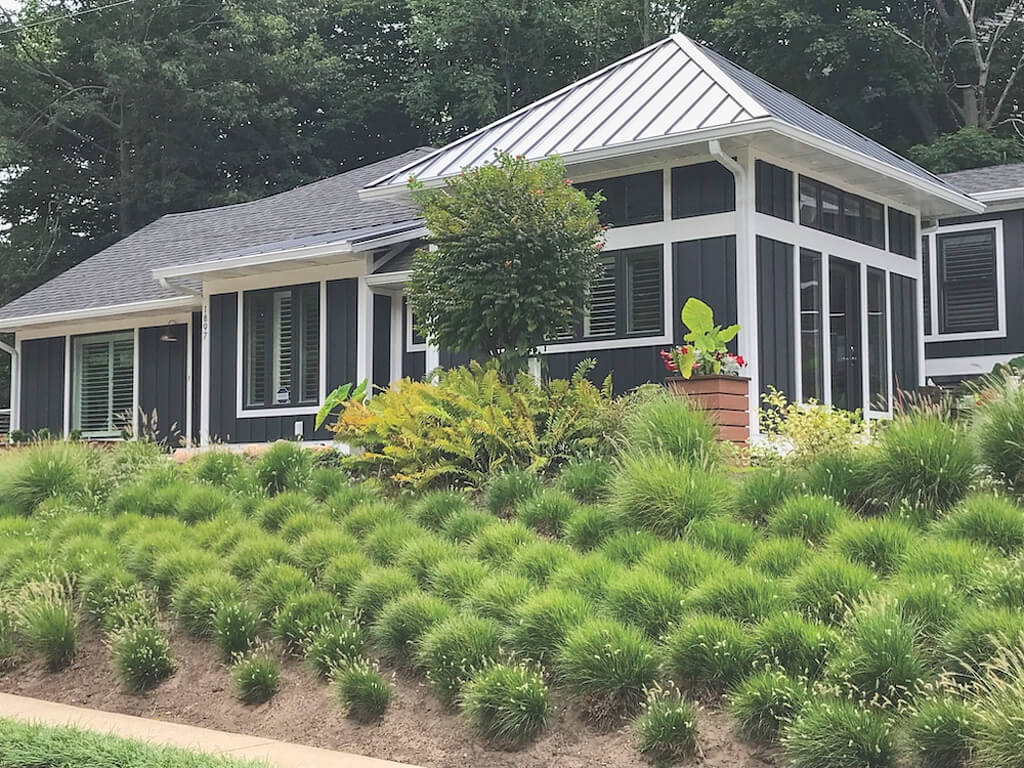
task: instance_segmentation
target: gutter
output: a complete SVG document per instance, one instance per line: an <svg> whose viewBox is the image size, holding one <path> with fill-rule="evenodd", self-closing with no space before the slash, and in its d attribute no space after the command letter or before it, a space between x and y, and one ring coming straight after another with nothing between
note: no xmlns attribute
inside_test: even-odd
<svg viewBox="0 0 1024 768"><path fill-rule="evenodd" d="M128 314L190 308L197 306L196 297L186 296L178 296L169 298L150 300L117 305L95 307L86 309L16 317L0 320L0 331L12 332L25 327L108 317Z"/></svg>

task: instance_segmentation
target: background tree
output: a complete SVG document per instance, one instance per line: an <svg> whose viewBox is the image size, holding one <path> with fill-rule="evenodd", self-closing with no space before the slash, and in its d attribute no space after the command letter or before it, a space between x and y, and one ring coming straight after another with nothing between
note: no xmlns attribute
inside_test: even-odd
<svg viewBox="0 0 1024 768"><path fill-rule="evenodd" d="M422 208L431 247L416 251L411 276L410 303L420 329L433 343L453 351L484 352L499 359L506 375L524 368L530 355L577 319L587 307L591 282L598 272L603 229L598 220L599 195L589 198L566 181L564 165L555 157L532 164L519 157L498 155L493 165L466 172L447 181L443 189L430 191L414 184L414 197Z"/></svg>

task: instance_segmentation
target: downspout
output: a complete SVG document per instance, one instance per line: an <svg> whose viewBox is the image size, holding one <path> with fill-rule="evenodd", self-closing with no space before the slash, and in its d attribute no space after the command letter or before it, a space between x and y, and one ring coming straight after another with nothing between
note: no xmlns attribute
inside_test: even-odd
<svg viewBox="0 0 1024 768"><path fill-rule="evenodd" d="M17 349L1 341L0 342L0 351L8 353L11 359L10 380L10 430L12 431L20 426L20 357Z"/></svg>
<svg viewBox="0 0 1024 768"><path fill-rule="evenodd" d="M758 325L756 279L757 270L754 225L754 195L750 175L744 165L723 151L719 139L708 140L708 154L731 172L735 178L736 200L737 317L742 329L738 339L738 352L747 360L750 379L748 394L748 405L750 416L750 432L752 438L759 433L759 388Z"/></svg>

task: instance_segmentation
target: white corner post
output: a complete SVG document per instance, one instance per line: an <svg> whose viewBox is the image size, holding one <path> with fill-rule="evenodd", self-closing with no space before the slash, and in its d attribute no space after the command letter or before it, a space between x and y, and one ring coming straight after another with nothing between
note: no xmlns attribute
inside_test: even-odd
<svg viewBox="0 0 1024 768"><path fill-rule="evenodd" d="M372 381L373 345L373 295L367 280L367 275L372 271L373 263L373 256L369 254L366 258L366 273L358 278L357 289L356 370L356 382Z"/></svg>
<svg viewBox="0 0 1024 768"><path fill-rule="evenodd" d="M391 336L390 340L391 356L390 382L392 383L402 378L403 374L404 344L403 346L404 330L403 295L400 293L392 293L391 298Z"/></svg>
<svg viewBox="0 0 1024 768"><path fill-rule="evenodd" d="M0 351L5 352L10 356L11 363L10 372L10 430L18 429L20 425L20 358L19 347L16 336L15 346L10 346L0 341Z"/></svg>
<svg viewBox="0 0 1024 768"><path fill-rule="evenodd" d="M210 296L204 289L202 307L200 365L200 448L207 448L210 443L211 364L211 341Z"/></svg>
<svg viewBox="0 0 1024 768"><path fill-rule="evenodd" d="M914 217L915 228L914 241L914 248L918 270L918 276L915 282L915 298L917 334L918 379L915 386L924 386L926 382L926 358L923 291L924 287L924 269L922 247L922 231L921 216L919 212ZM891 315L891 297L887 309L887 315ZM901 382L901 387L910 388L910 384ZM930 263L935 263L936 256L933 252ZM895 404L896 393L892 391L891 398ZM890 276L887 288L887 296L891 281ZM890 378L892 378L892 369L890 364ZM890 340L890 355L892 345Z"/></svg>

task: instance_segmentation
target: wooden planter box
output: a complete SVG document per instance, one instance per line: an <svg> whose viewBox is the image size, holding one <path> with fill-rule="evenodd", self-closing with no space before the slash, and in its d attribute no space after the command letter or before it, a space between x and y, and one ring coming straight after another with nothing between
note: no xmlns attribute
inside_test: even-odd
<svg viewBox="0 0 1024 768"><path fill-rule="evenodd" d="M665 384L673 395L689 397L696 408L708 412L713 422L717 425L720 439L737 443L745 443L749 440L748 377L723 375L706 375L685 379L681 377L668 377Z"/></svg>

